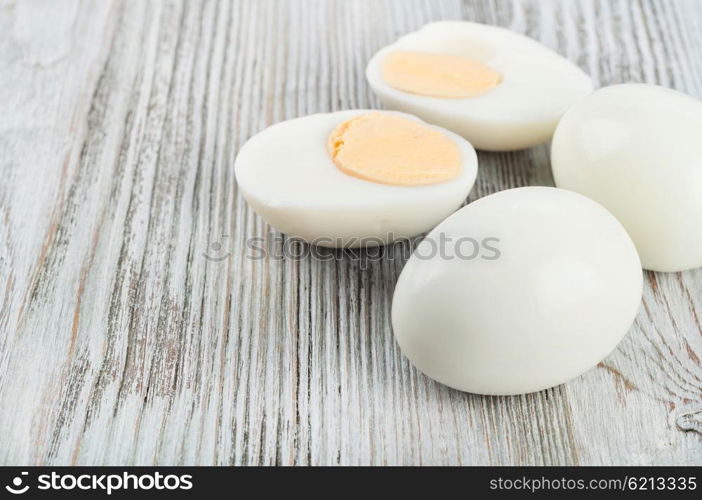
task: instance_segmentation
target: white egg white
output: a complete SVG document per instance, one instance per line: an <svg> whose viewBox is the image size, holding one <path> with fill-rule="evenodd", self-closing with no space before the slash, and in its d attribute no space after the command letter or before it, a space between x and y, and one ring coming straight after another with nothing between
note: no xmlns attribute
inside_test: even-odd
<svg viewBox="0 0 702 500"><path fill-rule="evenodd" d="M367 66L366 75L372 89L387 108L411 113L427 121L449 129L465 137L478 149L497 151L515 150L529 147L549 140L559 119L570 106L593 90L591 79L574 64L532 39L503 28L464 21L441 21L428 24L419 30L404 36L375 54ZM482 95L466 98L442 98L417 95L397 90L384 82L381 69L384 58L388 53L399 50L417 51L467 57L487 65L502 75L502 81L493 89Z"/></svg>
<svg viewBox="0 0 702 500"><path fill-rule="evenodd" d="M334 165L327 147L328 136L339 124L356 116L367 113L393 113L388 111L365 110L351 110L322 114L317 114L278 123L255 135L241 149L235 161L235 171L239 189L249 204L269 224L284 233L321 246L332 247L378 246L399 238L409 238L429 230L454 211L465 201L475 181L477 173L477 156L471 144L461 137L451 132L429 124L423 125L440 131L456 143L462 158L462 173L452 181L420 186L392 186L365 180L343 173ZM418 118L401 113L394 113L409 119L421 122Z"/></svg>
<svg viewBox="0 0 702 500"><path fill-rule="evenodd" d="M623 84L600 89L570 109L558 125L552 144L552 167L557 186L583 194L597 201L610 210L623 224L633 239L646 269L669 272L702 267L702 102L670 89L644 84Z"/></svg>
<svg viewBox="0 0 702 500"><path fill-rule="evenodd" d="M577 193L550 187L528 187L503 191L480 199L456 212L435 228L418 246L399 277L393 297L392 322L395 337L405 355L426 375L453 388L469 392L494 395L513 395L538 391L566 382L594 366L612 351L629 329L639 309L642 293L643 277L636 249L621 224L601 205Z"/></svg>

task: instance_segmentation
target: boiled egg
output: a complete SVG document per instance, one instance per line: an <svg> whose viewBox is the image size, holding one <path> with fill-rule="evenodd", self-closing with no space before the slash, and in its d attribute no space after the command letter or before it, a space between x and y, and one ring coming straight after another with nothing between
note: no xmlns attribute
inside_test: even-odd
<svg viewBox="0 0 702 500"><path fill-rule="evenodd" d="M235 173L239 188L246 200L265 221L282 232L320 246L335 247L377 246L401 238L413 237L432 228L461 205L469 194L477 176L477 156L470 143L458 135L404 113L366 110L353 110L307 116L275 124L251 138L241 149L235 161Z"/></svg>
<svg viewBox="0 0 702 500"><path fill-rule="evenodd" d="M629 236L618 220L599 204L577 193L550 187L526 187L503 191L480 199L459 210L436 227L417 247L402 271L395 289L392 305L392 324L395 337L405 356L420 370L433 379L459 390L488 395L512 395L538 391L566 382L596 365L616 347L634 321L642 296L642 271L636 250Z"/></svg>
<svg viewBox="0 0 702 500"><path fill-rule="evenodd" d="M427 121L449 129L465 137L478 149L501 151L525 148L550 140L559 119L572 104L591 92L593 88L591 79L574 64L534 40L503 28L465 21L442 21L428 24L418 31L408 34L376 53L367 66L366 75L370 85L385 107L411 113Z"/></svg>
<svg viewBox="0 0 702 500"><path fill-rule="evenodd" d="M600 89L570 109L558 125L552 144L552 167L557 186L584 194L605 206L621 221L637 246L644 268L664 272L681 271L702 266L702 102L676 91L652 85L638 84L623 84Z"/></svg>

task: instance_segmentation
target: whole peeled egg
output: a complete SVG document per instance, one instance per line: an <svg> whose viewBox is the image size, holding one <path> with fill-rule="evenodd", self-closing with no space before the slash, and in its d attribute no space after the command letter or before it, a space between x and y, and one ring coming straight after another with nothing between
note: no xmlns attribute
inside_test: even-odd
<svg viewBox="0 0 702 500"><path fill-rule="evenodd" d="M573 63L532 39L503 28L464 21L441 21L428 24L419 30L404 36L375 54L367 66L366 75L371 88L387 108L411 113L427 121L454 131L466 138L478 149L500 151L526 148L549 140L561 116L575 102L593 91L591 79Z"/></svg>
<svg viewBox="0 0 702 500"><path fill-rule="evenodd" d="M480 199L459 210L435 228L417 247L402 271L395 289L392 306L392 323L395 336L403 352L416 367L430 377L451 387L468 392L491 395L514 395L542 390L565 382L593 367L614 349L634 321L642 296L642 271L634 245L621 224L601 205L577 193L550 187L526 187L503 191Z"/></svg>
<svg viewBox="0 0 702 500"><path fill-rule="evenodd" d="M599 202L614 214L628 231L637 247L644 269L666 272L681 271L702 266L702 102L673 90L647 84L623 84L600 89L577 104L564 115L556 130L552 145L552 167L556 184L560 187L581 193Z"/></svg>
<svg viewBox="0 0 702 500"><path fill-rule="evenodd" d="M477 173L477 156L470 143L458 135L404 113L364 110L352 110L307 116L278 123L251 137L241 149L235 161L235 173L239 188L246 200L265 221L282 232L320 246L333 247L377 246L396 239L412 237L429 230L454 211L465 201L475 181Z"/></svg>

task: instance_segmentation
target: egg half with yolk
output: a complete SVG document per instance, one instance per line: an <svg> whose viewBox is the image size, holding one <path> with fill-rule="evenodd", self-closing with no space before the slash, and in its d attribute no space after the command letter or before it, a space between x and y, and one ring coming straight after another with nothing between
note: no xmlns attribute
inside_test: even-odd
<svg viewBox="0 0 702 500"><path fill-rule="evenodd" d="M366 75L372 89L387 108L411 113L427 121L449 129L465 137L478 149L502 151L526 148L550 140L559 119L570 106L593 90L591 79L574 64L536 41L503 28L464 21L443 21L428 24L418 31L408 34L376 53L367 66Z"/></svg>
<svg viewBox="0 0 702 500"><path fill-rule="evenodd" d="M247 141L236 158L235 171L239 188L246 200L265 221L282 232L320 246L335 247L358 247L384 244L399 238L413 237L430 229L458 208L466 199L475 181L477 173L477 156L471 144L460 136L407 114L387 111L353 110L307 116L278 123L264 130Z"/></svg>

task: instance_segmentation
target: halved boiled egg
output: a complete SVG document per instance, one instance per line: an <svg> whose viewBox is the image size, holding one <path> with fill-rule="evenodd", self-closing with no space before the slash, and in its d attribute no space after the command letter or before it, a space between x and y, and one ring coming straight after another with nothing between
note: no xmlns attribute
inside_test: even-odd
<svg viewBox="0 0 702 500"><path fill-rule="evenodd" d="M384 244L396 239L416 236L432 228L461 205L469 194L477 176L477 156L471 144L460 136L407 114L387 111L353 110L322 114L317 114L278 123L255 135L241 148L235 163L235 173L240 190L247 201L265 221L282 232L318 245L330 247L354 247Z"/></svg>
<svg viewBox="0 0 702 500"><path fill-rule="evenodd" d="M503 28L464 21L442 21L428 24L418 31L408 34L378 52L368 64L366 74L369 84L386 107L410 113L458 133L468 139L478 149L501 151L526 148L549 140L561 116L575 102L594 90L591 79L575 65L546 47L531 39Z"/></svg>

